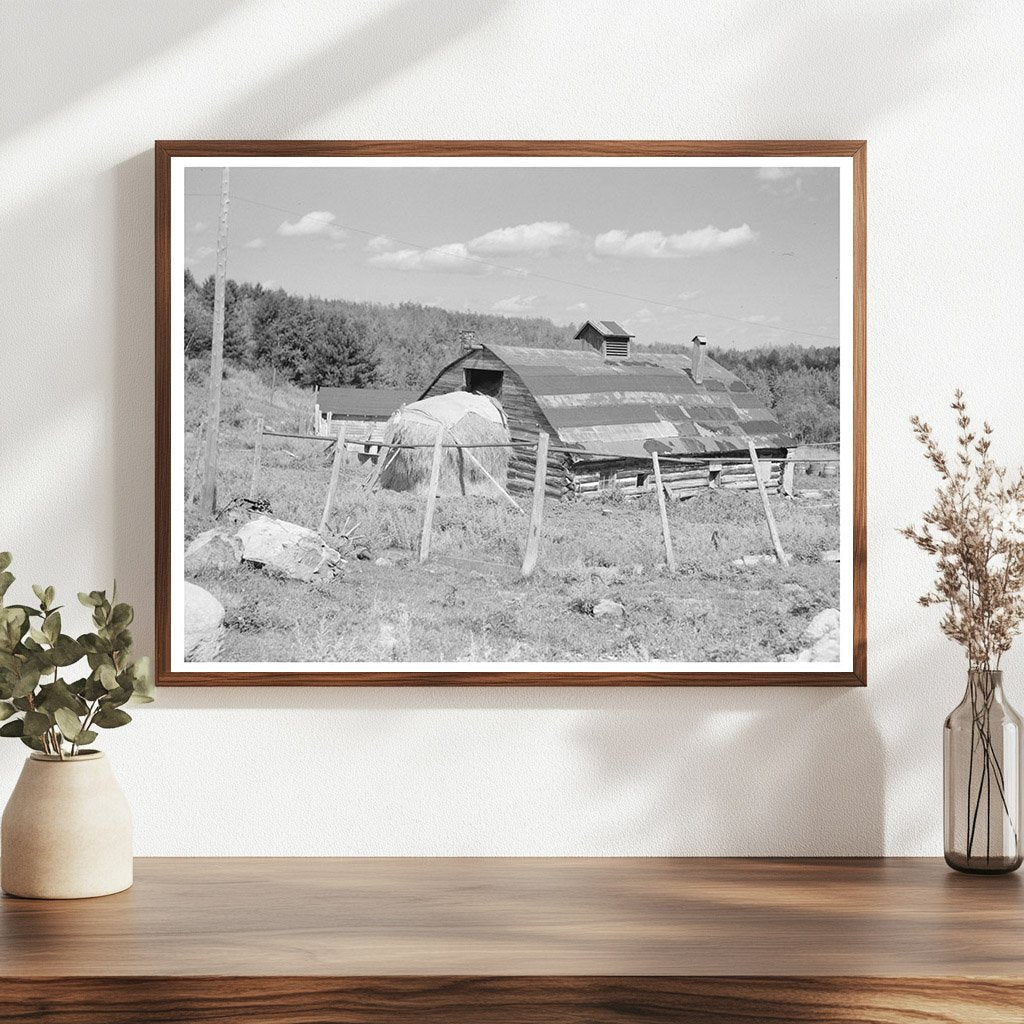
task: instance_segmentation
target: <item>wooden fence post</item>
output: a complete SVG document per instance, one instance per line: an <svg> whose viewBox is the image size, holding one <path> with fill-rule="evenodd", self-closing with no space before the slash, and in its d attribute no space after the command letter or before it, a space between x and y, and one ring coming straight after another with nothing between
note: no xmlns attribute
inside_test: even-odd
<svg viewBox="0 0 1024 1024"><path fill-rule="evenodd" d="M257 421L256 436L254 448L252 475L249 497L251 501L257 498L260 481L264 428L264 417L259 417Z"/></svg>
<svg viewBox="0 0 1024 1024"><path fill-rule="evenodd" d="M652 452L652 458L657 494L668 568L672 572L676 572L676 566L669 526L664 489L662 482L658 452Z"/></svg>
<svg viewBox="0 0 1024 1024"><path fill-rule="evenodd" d="M429 553L432 524L438 490L442 455L442 441L444 429L444 424L439 422L433 452L429 488L421 539L419 560L421 564L427 560Z"/></svg>
<svg viewBox="0 0 1024 1024"><path fill-rule="evenodd" d="M783 465L782 490L785 496L789 497L793 497L795 493L795 462L787 452L787 457Z"/></svg>
<svg viewBox="0 0 1024 1024"><path fill-rule="evenodd" d="M776 524L764 482L761 475L759 460L753 440L748 440L748 449L757 485L767 520L771 538L779 564L784 566L788 564L788 559L782 547Z"/></svg>
<svg viewBox="0 0 1024 1024"><path fill-rule="evenodd" d="M326 527L330 513L333 509L341 465L344 455L346 424L343 419L339 425L336 443L336 448L332 464L332 470L330 483L320 524L319 531L322 535Z"/></svg>
<svg viewBox="0 0 1024 1024"><path fill-rule="evenodd" d="M538 435L538 443L534 479L532 508L526 547L521 573L523 577L528 577L534 569L538 558L545 499L549 434L541 430Z"/></svg>

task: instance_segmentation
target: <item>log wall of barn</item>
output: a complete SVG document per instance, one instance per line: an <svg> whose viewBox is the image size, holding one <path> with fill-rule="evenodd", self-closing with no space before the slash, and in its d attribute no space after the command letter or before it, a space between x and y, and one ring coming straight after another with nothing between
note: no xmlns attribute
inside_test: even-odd
<svg viewBox="0 0 1024 1024"><path fill-rule="evenodd" d="M576 460L570 470L570 490L579 497L596 497L614 491L630 497L654 491L656 485L652 462L622 458L603 460ZM736 490L757 490L757 483L753 466L750 462L710 461L703 465L675 462L668 455L660 464L662 482L674 498L683 499L709 487ZM781 491L786 454L785 449L760 452L760 468L766 488L770 493ZM729 460L743 457L738 453Z"/></svg>

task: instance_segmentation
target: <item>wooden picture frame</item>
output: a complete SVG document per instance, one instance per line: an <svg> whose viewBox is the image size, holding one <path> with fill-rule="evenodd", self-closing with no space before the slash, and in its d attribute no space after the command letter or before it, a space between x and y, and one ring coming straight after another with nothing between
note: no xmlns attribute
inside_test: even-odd
<svg viewBox="0 0 1024 1024"><path fill-rule="evenodd" d="M681 686L705 685L866 686L866 143L857 141L224 141L158 141L155 145L155 295L156 366L155 395L156 468L156 665L159 686L282 686L305 685L385 686ZM848 322L840 321L848 429L837 451L843 452L842 505L848 508L849 534L842 537L845 588L844 648L840 662L810 668L779 662L779 667L746 669L739 663L721 671L712 666L666 670L665 665L578 668L570 663L538 670L525 661L522 669L476 667L466 671L453 662L444 666L366 670L261 667L223 670L205 663L201 669L182 663L172 646L180 626L172 621L175 529L172 493L172 414L181 382L172 375L174 301L172 269L181 267L181 254L171 251L176 229L172 214L176 167L207 161L268 163L281 160L344 161L363 158L397 160L444 158L467 162L492 160L592 161L628 159L638 161L737 161L744 166L838 166L850 186L841 199L840 219L847 225L839 253L849 282ZM761 474L752 442L755 477Z"/></svg>

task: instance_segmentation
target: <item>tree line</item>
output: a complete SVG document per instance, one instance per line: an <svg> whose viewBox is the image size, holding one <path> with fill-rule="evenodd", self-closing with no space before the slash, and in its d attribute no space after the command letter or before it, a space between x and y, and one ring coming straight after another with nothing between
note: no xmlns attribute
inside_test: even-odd
<svg viewBox="0 0 1024 1024"><path fill-rule="evenodd" d="M558 326L548 319L501 316L451 310L409 302L393 305L297 296L282 290L228 280L225 295L224 358L252 369L269 369L276 379L304 387L349 385L425 388L442 367L457 357L469 331L476 343L576 349L575 325ZM804 444L839 440L839 348L789 345L745 350L715 349L708 354L744 381L777 416L786 430ZM184 297L184 343L186 356L201 356L211 348L214 290L213 275L200 284L186 269ZM652 345L645 351L689 351L689 346Z"/></svg>
<svg viewBox="0 0 1024 1024"><path fill-rule="evenodd" d="M304 387L352 385L365 386L427 387L440 368L458 356L469 331L477 343L555 347L570 346L575 329L540 318L516 318L450 310L408 302L393 306L365 302L297 296L280 289L265 289L260 285L227 280L225 294L224 358L250 368L272 367L277 377ZM184 343L187 357L209 352L211 344L215 278L210 277L200 285L186 269L184 299Z"/></svg>
<svg viewBox="0 0 1024 1024"><path fill-rule="evenodd" d="M761 398L766 408L773 411L786 430L802 443L808 444L838 441L840 437L840 353L838 347L806 347L790 345L742 350L712 350L711 357L736 375Z"/></svg>

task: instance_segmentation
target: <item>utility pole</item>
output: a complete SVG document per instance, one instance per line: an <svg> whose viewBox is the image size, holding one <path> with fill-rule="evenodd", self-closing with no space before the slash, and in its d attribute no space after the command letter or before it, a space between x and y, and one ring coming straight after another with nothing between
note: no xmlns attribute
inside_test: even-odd
<svg viewBox="0 0 1024 1024"><path fill-rule="evenodd" d="M211 354L209 389L206 424L205 460L200 508L204 514L213 515L216 504L216 485L219 442L219 429L223 367L223 339L224 335L229 191L229 171L226 166L222 171L221 205L218 229L215 278L215 291Z"/></svg>

